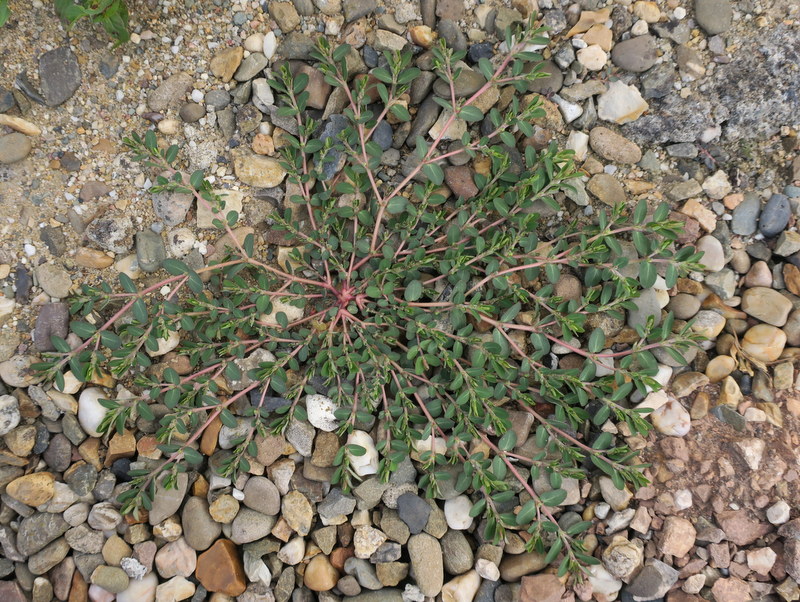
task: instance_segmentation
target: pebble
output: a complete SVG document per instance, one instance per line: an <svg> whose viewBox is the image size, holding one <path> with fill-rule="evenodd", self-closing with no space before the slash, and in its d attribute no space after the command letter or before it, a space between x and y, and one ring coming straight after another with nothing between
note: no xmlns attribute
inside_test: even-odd
<svg viewBox="0 0 800 602"><path fill-rule="evenodd" d="M96 387L90 387L82 391L78 401L78 419L81 426L86 433L92 437L100 437L102 433L98 430L108 411L100 402L101 399L110 399L103 389Z"/></svg>
<svg viewBox="0 0 800 602"><path fill-rule="evenodd" d="M772 525L781 525L789 521L791 512L791 508L787 502L783 500L780 500L766 510L766 517Z"/></svg>
<svg viewBox="0 0 800 602"><path fill-rule="evenodd" d="M271 158L253 154L239 153L234 156L234 169L237 177L244 183L254 187L263 188L272 188L278 186L286 176L286 172L281 165L279 161Z"/></svg>
<svg viewBox="0 0 800 602"><path fill-rule="evenodd" d="M730 0L695 0L695 17L699 25L705 30L708 35L714 35L724 33L732 26L733 12Z"/></svg>
<svg viewBox="0 0 800 602"><path fill-rule="evenodd" d="M787 337L783 331L776 327L766 324L759 324L749 329L743 337L741 346L743 351L758 361L767 362L771 362L777 360L780 356L786 344Z"/></svg>
<svg viewBox="0 0 800 602"><path fill-rule="evenodd" d="M579 49L576 54L578 62L586 69L590 71L600 71L605 67L608 57L606 53L600 45L596 44L592 44L592 45Z"/></svg>
<svg viewBox="0 0 800 602"><path fill-rule="evenodd" d="M357 475L362 477L377 473L378 470L379 458L377 450L373 441L369 434L363 431L355 430L348 436L347 445L358 445L367 451L362 455L358 456L348 452L350 465Z"/></svg>
<svg viewBox="0 0 800 602"><path fill-rule="evenodd" d="M649 107L648 103L644 100L636 87L631 85L627 85L621 81L617 80L610 83L606 92L602 93L598 98L597 114L600 119L616 123L621 125L637 120Z"/></svg>
<svg viewBox="0 0 800 602"><path fill-rule="evenodd" d="M20 161L26 158L30 153L32 149L32 144L31 139L21 133L12 133L0 137L0 164L12 164Z"/></svg>
<svg viewBox="0 0 800 602"><path fill-rule="evenodd" d="M688 433L691 427L691 419L689 413L677 400L672 399L650 414L655 430L661 433L669 436L682 437Z"/></svg>
<svg viewBox="0 0 800 602"><path fill-rule="evenodd" d="M411 573L421 592L426 596L434 597L441 592L444 581L444 575L441 545L437 539L425 533L420 533L409 538L407 548L411 563Z"/></svg>
<svg viewBox="0 0 800 602"><path fill-rule="evenodd" d="M786 324L789 314L793 308L792 302L786 297L774 289L763 287L754 287L745 290L742 296L741 308L745 313L771 325L780 327Z"/></svg>
<svg viewBox="0 0 800 602"><path fill-rule="evenodd" d="M12 498L29 506L37 507L44 504L50 500L55 494L55 480L53 475L48 472L38 472L19 477L7 484L5 493Z"/></svg>
<svg viewBox="0 0 800 602"><path fill-rule="evenodd" d="M319 592L328 591L334 588L339 578L339 573L331 564L327 556L318 553L306 566L303 578L304 585L311 590Z"/></svg>
<svg viewBox="0 0 800 602"><path fill-rule="evenodd" d="M74 52L66 45L43 53L39 58L39 81L42 94L48 106L53 107L60 105L70 99L80 86L82 79L78 59Z"/></svg>
<svg viewBox="0 0 800 602"><path fill-rule="evenodd" d="M451 529L460 530L467 530L472 524L474 519L469 515L473 504L467 495L461 495L447 500L444 505L444 512L447 523Z"/></svg>
<svg viewBox="0 0 800 602"><path fill-rule="evenodd" d="M718 272L724 268L726 263L724 250L721 242L716 238L710 235L707 235L700 238L697 242L696 247L696 251L704 253L700 261L705 267L708 272Z"/></svg>
<svg viewBox="0 0 800 602"><path fill-rule="evenodd" d="M780 194L773 194L765 205L760 215L758 228L760 233L767 238L772 238L779 235L786 227L791 216L791 205L788 198L784 195Z"/></svg>
<svg viewBox="0 0 800 602"><path fill-rule="evenodd" d="M154 572L150 572L140 579L131 579L127 589L122 592L117 594L116 602L155 602L158 583L158 577Z"/></svg>
<svg viewBox="0 0 800 602"><path fill-rule="evenodd" d="M592 129L589 135L589 142L593 151L605 159L616 163L631 164L638 163L642 157L641 149L633 142L611 130L601 126Z"/></svg>
<svg viewBox="0 0 800 602"><path fill-rule="evenodd" d="M20 421L21 417L19 408L19 404L16 398L10 395L2 395L0 398L0 436L4 436L16 428Z"/></svg>
<svg viewBox="0 0 800 602"><path fill-rule="evenodd" d="M637 73L641 73L651 68L655 63L657 59L655 40L654 36L646 35L640 35L617 43L614 47L611 53L612 62L618 67L626 71Z"/></svg>
<svg viewBox="0 0 800 602"><path fill-rule="evenodd" d="M246 590L247 584L243 566L237 548L232 541L225 539L218 539L211 548L198 557L197 564L196 577L207 591L216 592L230 596L239 596Z"/></svg>
<svg viewBox="0 0 800 602"><path fill-rule="evenodd" d="M315 427L326 432L332 432L338 427L339 423L334 414L337 407L329 397L322 395L315 394L304 397L308 416L308 421Z"/></svg>

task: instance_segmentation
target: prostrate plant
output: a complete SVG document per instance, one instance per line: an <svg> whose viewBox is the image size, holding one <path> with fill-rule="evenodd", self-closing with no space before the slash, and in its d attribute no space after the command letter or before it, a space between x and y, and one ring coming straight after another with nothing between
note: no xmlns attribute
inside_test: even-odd
<svg viewBox="0 0 800 602"><path fill-rule="evenodd" d="M486 116L475 105L489 89L511 86L524 95L542 57L525 49L547 41L532 26L505 38L506 54L494 63L482 58L477 68L487 81L473 94L460 98L456 91L464 54L440 45L433 50L435 71L449 98L436 98L448 117L440 134L430 142L417 136L403 173L392 177L381 171L382 150L372 138L381 121L410 121L406 92L419 74L408 53L386 54L387 65L352 81L346 66L347 45L333 49L322 39L314 55L326 81L346 94L346 128L336 137L320 138L321 125L306 114L308 77L281 66L271 84L280 97L279 117L295 119L296 131L281 150L288 177L286 208L271 217L288 242L271 262L251 235L232 230L238 219L198 171L188 177L180 172L177 147L160 148L153 132L125 139L138 159L159 172L154 190L191 192L199 204L219 209L217 225L225 231L230 255L198 270L172 258L162 264L171 277L141 290L121 274L122 292L85 286L70 308L80 318L71 328L86 341L75 350L54 337L57 350L41 367L60 385L68 368L81 381L97 381L109 373L137 392L132 398L104 401L108 411L102 429L121 429L139 416L153 421L152 404L160 404L157 435L164 460L137 462L129 489L120 497L125 513L151 505L158 479L173 484L179 472L206 463L195 442L216 419L237 435L232 449L216 453L211 464L226 477L248 471L258 437L283 432L295 421L306 420L305 396L321 392L333 401L340 436L352 435L337 455L334 481L347 490L358 482L358 457L369 451L359 430L376 433L380 477L385 480L409 454L419 463L422 489L434 497L444 481L473 498L473 516L482 515L485 538L500 539L507 529L527 531L527 548L547 552L548 563L560 556L562 573L592 561L577 536L591 525L587 521L562 529L554 513L566 496L563 478L583 478L595 466L621 486L646 482L632 452L601 427L609 421L624 422L631 433L646 434L645 410L630 409L629 396L657 388L655 351L660 348L677 360L694 339L687 325L678 326L670 315L656 328L652 318L624 342L608 347L601 323L623 320L640 290L654 286L660 272L669 288L681 274L699 267L693 248L673 250L680 223L669 221L666 204L650 213L647 204L598 212L594 225L573 222L547 228L533 209L541 202L560 210L555 198L575 176L571 152L526 147L523 156L515 151L519 138L533 135L533 122L545 115L540 99L511 100L504 112L492 107ZM462 155L473 161L475 195L455 199L443 185L447 162ZM176 351L189 357L192 371L183 374L149 359L181 335ZM577 274L585 284L581 298L563 299L554 295L554 286L563 273ZM447 130L459 120L483 125L442 149ZM514 422L532 424L532 439L518 442ZM541 478L550 483L539 494L532 484ZM579 360L559 363L554 350ZM112 306L117 310L109 319L99 319Z"/></svg>
<svg viewBox="0 0 800 602"><path fill-rule="evenodd" d="M129 27L129 13L125 0L54 0L54 7L59 17L66 20L70 28L79 20L83 18L89 18L92 22L101 24L108 34L115 38L117 45L127 42L130 38ZM0 27L4 26L10 15L8 0L0 0Z"/></svg>

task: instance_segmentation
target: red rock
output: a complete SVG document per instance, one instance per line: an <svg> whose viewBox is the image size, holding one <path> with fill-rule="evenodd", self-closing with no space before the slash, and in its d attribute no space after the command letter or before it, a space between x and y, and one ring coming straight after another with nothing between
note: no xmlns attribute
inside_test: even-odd
<svg viewBox="0 0 800 602"><path fill-rule="evenodd" d="M28 602L20 586L15 581L0 581L0 599L4 602Z"/></svg>
<svg viewBox="0 0 800 602"><path fill-rule="evenodd" d="M445 168L444 172L445 182L454 194L465 199L470 199L477 195L478 189L473 180L473 172L468 166L451 166Z"/></svg>
<svg viewBox="0 0 800 602"><path fill-rule="evenodd" d="M755 519L751 518L745 510L731 510L716 513L716 521L726 534L728 540L739 546L745 546L752 543L770 531L772 527L767 523L763 523Z"/></svg>
<svg viewBox="0 0 800 602"><path fill-rule="evenodd" d="M748 584L740 579L736 578L727 578L717 580L711 590L715 602L743 602L752 599L750 593L750 589Z"/></svg>
<svg viewBox="0 0 800 602"><path fill-rule="evenodd" d="M203 586L210 592L217 592L232 596L239 596L246 590L247 582L242 563L236 546L232 541L225 539L219 539L209 549L198 557L197 562L196 576Z"/></svg>
<svg viewBox="0 0 800 602"><path fill-rule="evenodd" d="M565 591L565 587L555 575L549 574L539 574L535 575L522 577L519 598L520 602L560 602Z"/></svg>

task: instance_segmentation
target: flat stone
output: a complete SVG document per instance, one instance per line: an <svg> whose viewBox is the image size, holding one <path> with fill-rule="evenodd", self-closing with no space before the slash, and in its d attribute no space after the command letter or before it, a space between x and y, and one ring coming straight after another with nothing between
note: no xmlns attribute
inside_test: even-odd
<svg viewBox="0 0 800 602"><path fill-rule="evenodd" d="M179 473L175 489L166 489L163 484L163 478L158 482L152 508L149 513L149 521L151 525L157 525L170 516L176 513L180 507L186 494L188 486L188 475L185 473Z"/></svg>
<svg viewBox="0 0 800 602"><path fill-rule="evenodd" d="M789 314L793 308L792 302L786 297L774 289L763 287L754 287L748 289L743 293L741 308L744 312L768 324L779 327L786 324Z"/></svg>
<svg viewBox="0 0 800 602"><path fill-rule="evenodd" d="M251 186L263 188L272 188L278 186L285 178L286 172L277 160L271 158L253 154L245 153L237 153L234 157L234 168L236 175L242 182Z"/></svg>
<svg viewBox="0 0 800 602"><path fill-rule="evenodd" d="M425 596L435 597L441 590L444 580L442 549L439 541L427 534L421 533L409 538L407 546L411 562L411 574L420 590Z"/></svg>
<svg viewBox="0 0 800 602"><path fill-rule="evenodd" d="M589 144L594 151L603 158L617 163L630 164L638 163L642 157L641 150L637 144L609 129L601 126L592 129L589 135Z"/></svg>
<svg viewBox="0 0 800 602"><path fill-rule="evenodd" d="M599 96L597 112L599 118L603 120L613 122L621 125L637 120L649 107L648 103L644 100L636 87L617 80L610 83L607 91Z"/></svg>
<svg viewBox="0 0 800 602"><path fill-rule="evenodd" d="M695 0L695 17L699 25L705 30L707 34L712 35L723 33L731 27L733 18L733 12L730 0Z"/></svg>
<svg viewBox="0 0 800 602"><path fill-rule="evenodd" d="M43 53L39 59L39 79L42 93L48 106L54 107L66 102L76 92L82 81L81 72L77 57L69 47L65 46Z"/></svg>
<svg viewBox="0 0 800 602"><path fill-rule="evenodd" d="M621 69L636 73L641 73L647 70L654 65L657 59L655 41L654 37L650 35L635 36L625 41L618 42L614 47L611 53L612 62Z"/></svg>
<svg viewBox="0 0 800 602"><path fill-rule="evenodd" d="M187 73L177 73L164 80L157 88L148 94L147 103L150 109L154 111L164 111L171 106L183 101L193 85L193 78Z"/></svg>
<svg viewBox="0 0 800 602"><path fill-rule="evenodd" d="M14 133L0 136L0 164L12 164L20 161L26 158L30 153L32 149L32 143L30 138L20 133Z"/></svg>

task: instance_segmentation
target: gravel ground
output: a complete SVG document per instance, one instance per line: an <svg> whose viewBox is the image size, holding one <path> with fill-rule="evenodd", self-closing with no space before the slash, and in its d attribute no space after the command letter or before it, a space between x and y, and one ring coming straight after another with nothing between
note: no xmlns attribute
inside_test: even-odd
<svg viewBox="0 0 800 602"><path fill-rule="evenodd" d="M0 315L0 426L5 446L0 452L0 599L5 600L300 600L524 600L787 600L800 600L799 457L800 380L794 367L800 350L800 145L800 8L794 0L538 1L553 43L544 51L549 75L530 91L544 95L548 115L525 145L540 147L552 139L575 150L585 177L578 191L547 219L591 218L599 206L668 200L687 229L682 241L704 250L705 272L690 275L668 292L658 285L641 296L626 325L606 333L609 344L624 345L631 326L666 309L709 338L681 369L665 355L658 378L667 389L629 402L653 407L655 431L645 440L610 422L604 428L644 453L652 485L635 492L615 490L604 477L574 483L559 520L597 519L587 542L601 562L583 584L565 583L513 532L500 547L481 541L479 525L464 515L470 501L451 494L430 502L419 498L413 461L388 488L369 477L350 497L329 486L331 456L342 442L310 426L276 441L265 441L248 479L215 485L209 470L190 474L177 493L164 492L145 521L122 519L112 501L128 464L147 456L148 437L136 427L110 440L93 436L90 415L97 405L91 389L59 398L26 378L21 367L67 324L62 300L77 285L115 279L120 270L145 283L159 279L147 269L146 257L178 256L202 263L218 236L189 199L148 193L150 182L122 148L120 137L156 126L166 142L184 145L189 169L207 169L217 187L239 192L245 225L255 228L265 249L270 243L263 198L278 195L283 175L270 161L279 137L260 78L264 67L283 57L306 61L309 35L321 31L358 48L365 72L378 60L373 49L427 43L435 32L470 51L469 58L496 52L495 26L521 18L537 1L499 2L330 0L232 3L228 0L133 1L133 41L114 49L100 28L81 24L68 33L53 17L49 3L11 1L12 20L0 33ZM382 165L389 179L401 171L407 147L389 137ZM338 109L323 81L309 86L326 119ZM426 133L438 117L414 102L412 127Z"/></svg>

